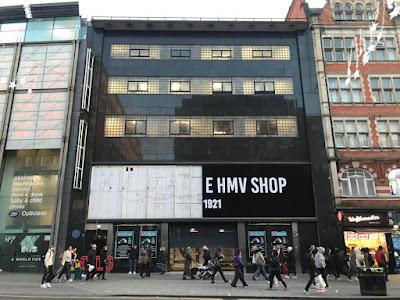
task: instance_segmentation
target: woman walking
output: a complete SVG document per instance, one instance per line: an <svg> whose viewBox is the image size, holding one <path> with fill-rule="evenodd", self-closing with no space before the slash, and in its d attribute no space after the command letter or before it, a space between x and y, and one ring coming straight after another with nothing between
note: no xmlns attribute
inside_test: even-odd
<svg viewBox="0 0 400 300"><path fill-rule="evenodd" d="M214 279L217 272L219 272L221 276L225 283L226 283L229 281L225 278L221 264L225 256L224 255L222 252L222 248L220 247L218 247L216 252L213 258L213 264L214 264L213 268L213 272L211 278L211 283L215 283Z"/></svg>
<svg viewBox="0 0 400 300"><path fill-rule="evenodd" d="M234 265L235 271L234 278L231 284L232 287L238 287L236 286L238 279L242 282L243 286L243 287L247 287L248 285L245 281L243 273L243 269L244 265L242 262L241 257L241 251L240 249L236 249L235 252L234 261Z"/></svg>
<svg viewBox="0 0 400 300"><path fill-rule="evenodd" d="M274 278L275 276L279 282L280 281L283 284L285 292L287 290L287 286L281 276L281 260L279 256L279 254L277 250L274 250L270 259L270 266L269 285L269 289L272 289Z"/></svg>
<svg viewBox="0 0 400 300"><path fill-rule="evenodd" d="M55 276L53 272L54 261L54 257L55 245L51 245L46 254L44 260L44 275L43 273L41 288L49 288L51 287L50 283Z"/></svg>
<svg viewBox="0 0 400 300"><path fill-rule="evenodd" d="M100 252L100 265L102 269L103 270L98 273L98 278L99 280L101 276L101 278L102 280L106 280L105 276L107 263L107 246L103 246Z"/></svg>

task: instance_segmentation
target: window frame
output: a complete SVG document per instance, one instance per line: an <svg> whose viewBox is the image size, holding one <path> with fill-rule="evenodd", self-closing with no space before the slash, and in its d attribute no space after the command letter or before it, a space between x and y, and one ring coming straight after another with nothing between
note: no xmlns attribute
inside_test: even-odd
<svg viewBox="0 0 400 300"><path fill-rule="evenodd" d="M186 136L191 134L191 120L170 120L169 123L169 134L173 136ZM181 133L182 123L188 123L188 132L186 133ZM174 123L179 123L178 127L179 131L178 133L173 133L172 130L172 124Z"/></svg>
<svg viewBox="0 0 400 300"><path fill-rule="evenodd" d="M369 121L368 119L352 119L334 118L332 121L335 148L344 149L366 149L371 148L371 131ZM355 122L355 131L348 131L346 128L346 124L351 122ZM360 131L360 126L357 125L362 122L366 123L367 128L368 128L367 132ZM353 146L349 146L349 137L354 135L357 145ZM366 135L367 146L360 145L360 136ZM344 132L339 132L335 130L335 123L339 123L340 122ZM338 145L338 141L336 136L340 134L343 141L343 145Z"/></svg>
<svg viewBox="0 0 400 300"><path fill-rule="evenodd" d="M191 58L191 49L170 49L170 57L173 58ZM178 55L173 55L173 52L176 52L180 54ZM185 52L189 53L187 54L189 55L181 55Z"/></svg>
<svg viewBox="0 0 400 300"><path fill-rule="evenodd" d="M213 59L217 59L221 58L224 59L228 59L232 58L232 50L230 49L212 49L211 52L211 58ZM225 56L224 53L228 53L229 51L229 56Z"/></svg>
<svg viewBox="0 0 400 300"><path fill-rule="evenodd" d="M125 119L124 135L127 136L135 136L139 135L141 136L145 136L147 132L147 120L129 119ZM129 122L135 122L135 128L134 133L128 132L127 129L128 125L126 124ZM138 130L137 122L143 122L144 126L144 132L140 133L139 131L139 134L137 128Z"/></svg>
<svg viewBox="0 0 400 300"><path fill-rule="evenodd" d="M189 80L171 80L170 83L169 87L170 89L170 93L190 93L191 91L191 81ZM176 84L179 83L179 90L173 90L172 87L175 83ZM182 88L182 84L188 84L188 89L184 89Z"/></svg>
<svg viewBox="0 0 400 300"><path fill-rule="evenodd" d="M128 80L127 88L128 94L129 92L138 93L148 93L149 83L148 81L132 80ZM144 83L146 84L146 90L142 90L139 88L141 84L145 84ZM135 89L130 89L130 84L136 84L137 88Z"/></svg>
<svg viewBox="0 0 400 300"><path fill-rule="evenodd" d="M128 56L129 54L129 58L133 58L137 57L142 58L149 58L150 56L150 49L148 48L130 48L129 51ZM138 55L132 55L132 51L138 51ZM144 53L148 52L147 53L147 54Z"/></svg>
<svg viewBox="0 0 400 300"><path fill-rule="evenodd" d="M252 52L252 58L254 59L271 58L273 57L273 54L272 49L253 49ZM260 55L255 55L255 53L257 53L259 52L262 54ZM265 54L268 53L268 55Z"/></svg>
<svg viewBox="0 0 400 300"><path fill-rule="evenodd" d="M334 19L337 21L343 21L345 19L344 16L344 11L342 5L339 3L335 3L333 10L334 15Z"/></svg>
<svg viewBox="0 0 400 300"><path fill-rule="evenodd" d="M276 94L275 89L275 85L274 81L254 81L254 94ZM261 91L257 91L256 86L256 85L260 85L261 83L263 86L263 90ZM269 84L272 84L273 90L267 90L266 86Z"/></svg>
<svg viewBox="0 0 400 300"><path fill-rule="evenodd" d="M340 179L340 184L342 196L346 197L372 197L376 196L376 191L375 182L373 174L367 170L362 168L354 168L350 169L347 169L341 174ZM344 194L344 188L343 186L345 182L347 186L348 194ZM369 193L368 184L370 182L372 190L372 194ZM365 194L365 196L360 193L363 187ZM362 186L359 185L360 181L356 179L362 179ZM353 192L353 186L356 186L357 191ZM343 177L346 173L351 173L349 172L354 172L354 174L349 174ZM357 172L362 173L357 175ZM367 174L369 176L364 176ZM353 183L351 182L353 178Z"/></svg>
<svg viewBox="0 0 400 300"><path fill-rule="evenodd" d="M396 119L397 118L377 118L376 121L376 129L378 137L380 147L383 148L400 148L400 118ZM390 125L391 122L396 122L399 129L399 131L393 131ZM383 123L384 121L385 125L386 128L388 129L384 131L379 131L379 123ZM386 145L382 145L381 140L382 142L381 135L385 135L383 134L387 135L385 140L389 143ZM398 145L394 145L393 140L393 135L397 135Z"/></svg>
<svg viewBox="0 0 400 300"><path fill-rule="evenodd" d="M384 36L380 42L380 45L377 45L376 50L372 52L372 54L370 57L370 61L385 61L394 62L398 60L399 59L399 55L397 45L396 37L394 36ZM370 38L368 37L366 38L365 39L365 46L367 49L370 44ZM378 56L378 51L383 51L384 55L384 59L380 59ZM394 54L395 57L392 59L390 59L389 54L389 52ZM391 46L388 46L388 44L387 40L391 40Z"/></svg>
<svg viewBox="0 0 400 300"><path fill-rule="evenodd" d="M222 81L212 81L212 93L215 94L233 94L233 82L231 81L224 80ZM214 87L215 84L221 84L221 91L216 91ZM230 90L225 90L225 86L230 86Z"/></svg>
<svg viewBox="0 0 400 300"><path fill-rule="evenodd" d="M399 95L400 96L400 84L397 88L395 84L396 80L400 80L400 75L399 77L395 76L387 76L383 75L383 76L370 75L368 78L369 82L371 96L374 103L392 104L396 104L400 103L400 97L398 99L397 95ZM391 88L387 88L383 86L383 79L390 79L390 82ZM390 91L391 95L391 100L394 100L389 102L385 100L385 92L387 92ZM378 87L373 87L372 82L374 80L378 80ZM376 92L379 96L379 100L378 102L375 96L375 94Z"/></svg>
<svg viewBox="0 0 400 300"><path fill-rule="evenodd" d="M363 91L362 82L359 78L355 80L360 83L359 84L359 88L358 88L352 85L354 81L351 81L350 85L348 87L344 88L341 86L340 81L342 81L346 79L343 77L330 76L326 79L327 81L327 85L329 100L330 103L335 104L361 104L365 103L365 97ZM343 96L342 95L342 91L345 91L344 90L348 91L350 97L350 101L348 102L342 101ZM354 98L355 93L352 91L357 91L360 93L361 97L361 101L354 101L355 97ZM338 101L333 101L333 97L332 96L331 91L337 91L338 97ZM335 80L336 84L335 83L335 88L330 87L330 82L331 80Z"/></svg>
<svg viewBox="0 0 400 300"><path fill-rule="evenodd" d="M355 48L356 44L353 37L341 36L324 36L322 39L323 56L325 62L346 62L348 59L351 52L351 59L355 61ZM338 41L341 40L341 47L336 46L336 41ZM327 52L331 52L331 59L327 59ZM342 59L337 58L339 52L342 52ZM326 46L325 41L330 40L330 46ZM348 47L348 40L352 40L351 47Z"/></svg>
<svg viewBox="0 0 400 300"><path fill-rule="evenodd" d="M82 190L83 182L83 178L85 163L86 146L87 142L88 123L85 120L81 119L79 120L78 139L76 151L75 164L73 184L73 189Z"/></svg>
<svg viewBox="0 0 400 300"><path fill-rule="evenodd" d="M234 120L213 120L213 136L233 136L234 134ZM233 126L231 126L232 132L230 133L216 133L216 124L221 122L225 123L229 123Z"/></svg>
<svg viewBox="0 0 400 300"><path fill-rule="evenodd" d="M256 120L256 131L257 135L262 136L279 136L278 121L277 119L269 119L265 120ZM268 128L272 128L269 126L268 127L268 123L273 123L275 127L275 133L268 133ZM259 124L266 122L265 128L267 129L265 133L261 132L260 131Z"/></svg>

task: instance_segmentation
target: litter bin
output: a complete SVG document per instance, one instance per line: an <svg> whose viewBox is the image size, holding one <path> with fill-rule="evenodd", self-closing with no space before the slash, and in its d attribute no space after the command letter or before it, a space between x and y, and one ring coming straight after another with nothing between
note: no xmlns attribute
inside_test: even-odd
<svg viewBox="0 0 400 300"><path fill-rule="evenodd" d="M362 295L381 296L386 296L386 283L384 270L381 268L363 268L359 273L358 277L360 286L360 290Z"/></svg>

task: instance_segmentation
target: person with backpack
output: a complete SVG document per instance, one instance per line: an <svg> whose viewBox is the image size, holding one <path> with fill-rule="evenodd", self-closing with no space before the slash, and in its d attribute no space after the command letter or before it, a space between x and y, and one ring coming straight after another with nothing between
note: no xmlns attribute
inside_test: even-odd
<svg viewBox="0 0 400 300"><path fill-rule="evenodd" d="M274 280L274 277L283 284L285 292L288 289L286 284L282 278L281 275L281 259L277 250L273 250L272 253L271 257L269 261L270 270L269 281L269 289L272 289L273 284Z"/></svg>
<svg viewBox="0 0 400 300"><path fill-rule="evenodd" d="M258 277L260 274L260 272L267 281L268 277L265 271L266 262L260 247L255 246L254 251L254 261L256 266L256 270L253 274L252 278L255 282L256 281Z"/></svg>
<svg viewBox="0 0 400 300"><path fill-rule="evenodd" d="M238 279L242 282L244 288L245 286L245 289L248 285L245 280L244 278L243 271L244 264L242 262L241 258L242 258L240 249L236 249L235 251L234 262L235 273L234 278L231 284L232 287L236 288L238 286L236 286Z"/></svg>
<svg viewBox="0 0 400 300"><path fill-rule="evenodd" d="M211 277L211 283L213 284L215 283L214 279L217 272L219 272L224 282L227 283L228 281L225 277L223 272L222 265L221 265L223 260L225 257L222 251L222 249L221 247L217 247L217 250L214 256L212 261L214 266L213 267L213 271Z"/></svg>
<svg viewBox="0 0 400 300"><path fill-rule="evenodd" d="M386 281L388 281L388 277L387 262L386 255L384 251L382 246L379 246L378 249L375 254L375 258L379 267L384 269Z"/></svg>
<svg viewBox="0 0 400 300"><path fill-rule="evenodd" d="M50 283L55 276L53 268L54 266L54 257L55 245L51 245L51 246L46 253L44 260L44 273L42 279L41 288L51 288L51 284Z"/></svg>

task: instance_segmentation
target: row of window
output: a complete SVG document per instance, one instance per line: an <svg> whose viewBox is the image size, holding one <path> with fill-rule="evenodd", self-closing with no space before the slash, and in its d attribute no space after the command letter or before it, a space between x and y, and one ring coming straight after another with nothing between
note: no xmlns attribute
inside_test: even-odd
<svg viewBox="0 0 400 300"><path fill-rule="evenodd" d="M157 77L109 77L108 82L108 93L113 94L191 94L208 95L221 93L232 94L293 94L293 83L291 78L241 78L237 77L233 78L209 78L193 77L179 78Z"/></svg>
<svg viewBox="0 0 400 300"><path fill-rule="evenodd" d="M193 45L139 45L113 44L111 47L110 57L118 59L183 59L206 60L290 60L290 46L241 46Z"/></svg>
<svg viewBox="0 0 400 300"><path fill-rule="evenodd" d="M324 37L322 43L324 51L324 61L347 61L351 53L351 60L355 62L355 39L352 37ZM398 57L395 39L392 37L383 37L381 41L376 45L376 50L371 53L370 60L373 61L394 61L398 59ZM371 43L371 39L366 37L365 42L366 49Z"/></svg>
<svg viewBox="0 0 400 300"><path fill-rule="evenodd" d="M296 137L298 134L296 117L222 117L198 116L194 117L156 116L107 116L105 122L105 137L143 136L150 137L169 137L173 136L190 137L212 137L216 136L249 137Z"/></svg>
<svg viewBox="0 0 400 300"><path fill-rule="evenodd" d="M353 120L333 119L333 128L336 148L366 148L371 147L370 131L369 128L368 120L361 119ZM387 148L395 148L400 147L400 119L378 119L376 122L376 128L378 135L380 147Z"/></svg>
<svg viewBox="0 0 400 300"><path fill-rule="evenodd" d="M346 77L333 77L329 76L327 80L329 92L329 98L332 103L360 103L364 102L364 97L362 91L360 79L352 79L349 85L346 85ZM379 103L400 103L400 77L379 77L371 76L369 79L371 92L374 102Z"/></svg>
<svg viewBox="0 0 400 300"><path fill-rule="evenodd" d="M339 3L335 3L333 6L334 18L339 21L343 20L348 21L363 21L365 20L370 21L375 20L376 15L374 7L371 3L367 3L364 8L363 3L357 3L353 6L350 2L343 5Z"/></svg>

